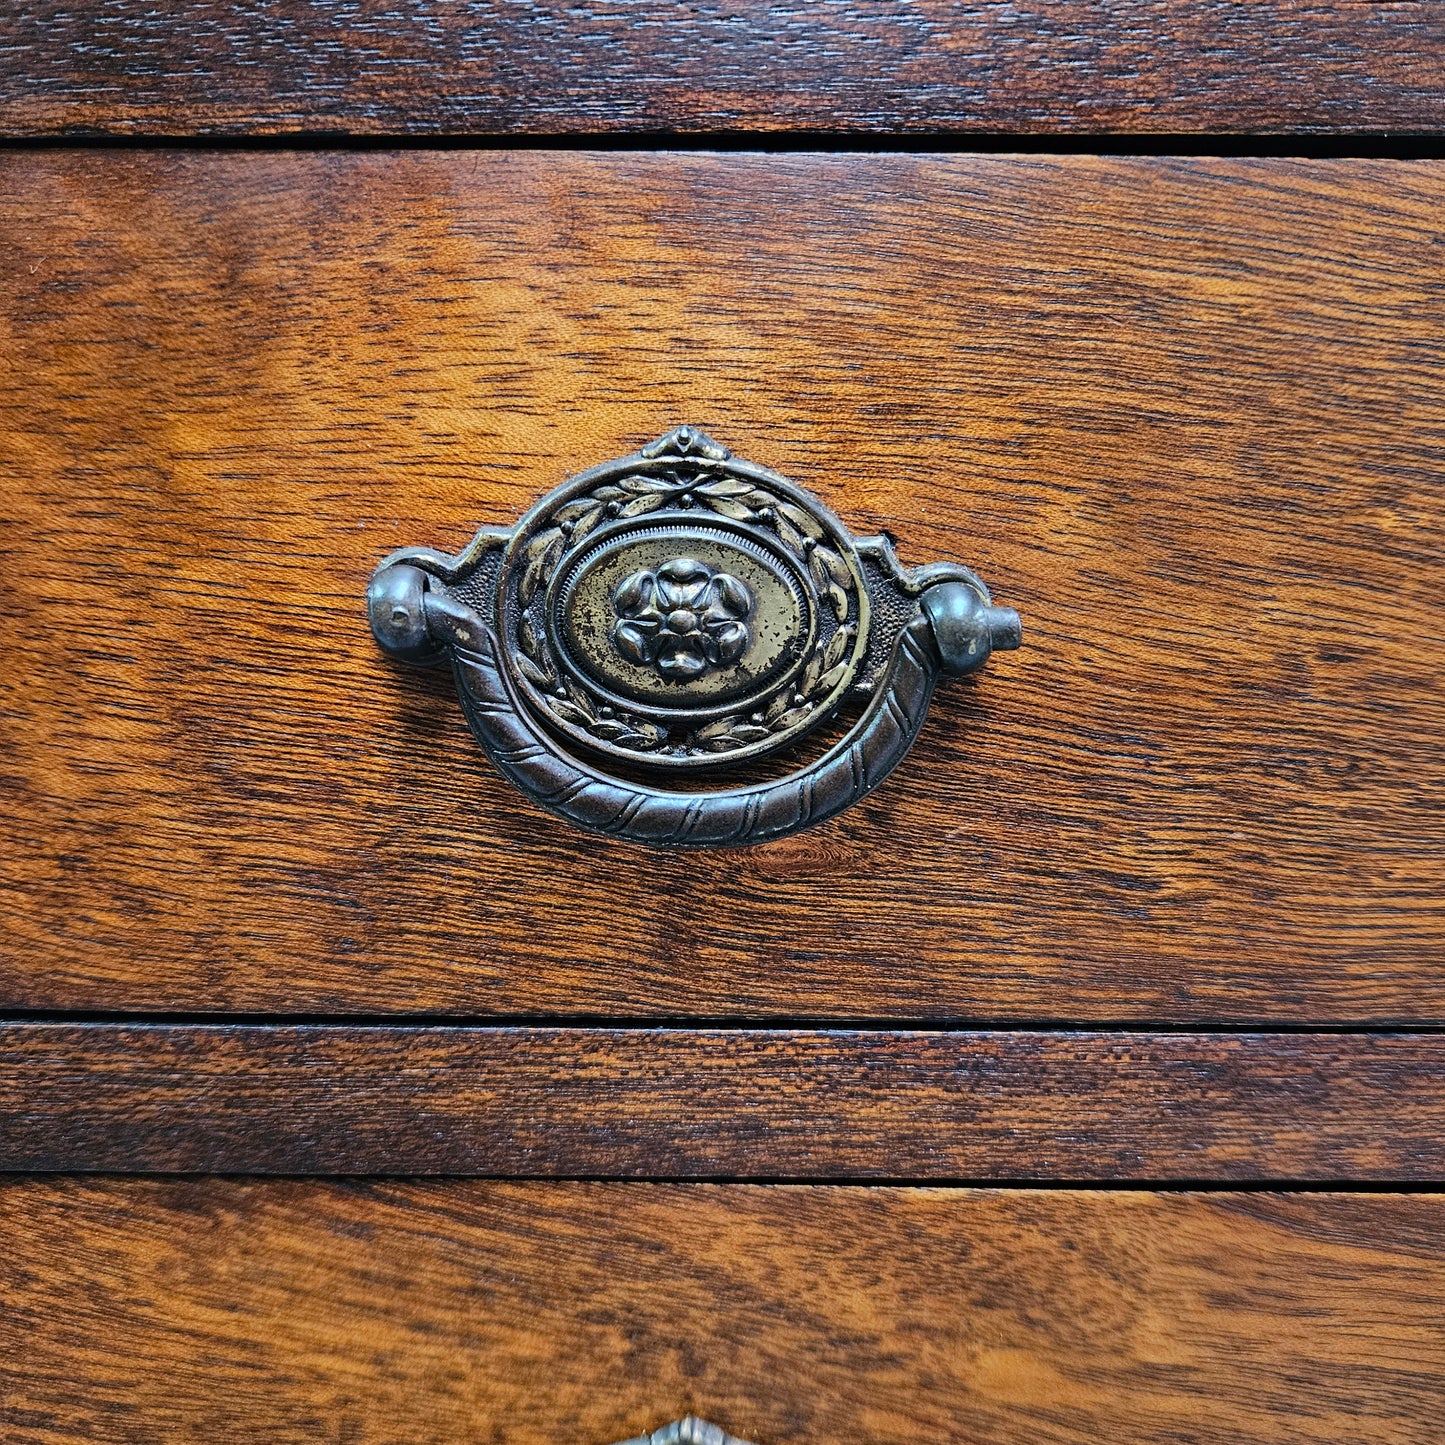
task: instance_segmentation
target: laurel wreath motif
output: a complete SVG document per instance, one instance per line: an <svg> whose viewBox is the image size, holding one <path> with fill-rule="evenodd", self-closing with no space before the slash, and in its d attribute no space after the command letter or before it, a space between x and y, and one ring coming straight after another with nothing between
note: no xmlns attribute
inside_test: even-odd
<svg viewBox="0 0 1445 1445"><path fill-rule="evenodd" d="M826 546L824 529L807 511L747 481L729 476L713 481L637 475L603 485L561 507L552 518L554 525L534 537L523 552L518 598L521 620L517 631L518 667L554 715L606 742L640 752L656 750L668 741L667 729L600 703L581 686L560 673L543 633L534 625L529 611L534 598L543 591L567 555L603 521L642 516L674 501L684 508L695 504L731 520L770 527L784 547L806 566L816 586L832 608L840 626L826 640L820 639L793 689L779 695L765 711L724 718L691 732L683 746L717 753L741 748L788 730L804 719L844 678L857 626L847 621L857 588L851 571L838 553Z"/></svg>

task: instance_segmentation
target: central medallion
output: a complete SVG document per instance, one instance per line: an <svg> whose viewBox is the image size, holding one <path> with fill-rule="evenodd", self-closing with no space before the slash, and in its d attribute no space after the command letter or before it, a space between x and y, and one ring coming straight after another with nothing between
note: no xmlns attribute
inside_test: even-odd
<svg viewBox="0 0 1445 1445"><path fill-rule="evenodd" d="M626 577L613 593L612 604L617 620L612 629L612 641L623 659L655 668L661 676L682 681L702 676L710 669L735 663L744 653L751 639L747 623L755 605L752 594L742 581L728 573L719 572L690 557L675 557L655 570L639 570Z"/></svg>
<svg viewBox="0 0 1445 1445"><path fill-rule="evenodd" d="M767 539L750 538L729 519L675 518L636 527L602 529L563 564L544 602L544 621L560 652L607 703L666 724L685 716L717 716L766 690L799 665L818 623L803 571Z"/></svg>

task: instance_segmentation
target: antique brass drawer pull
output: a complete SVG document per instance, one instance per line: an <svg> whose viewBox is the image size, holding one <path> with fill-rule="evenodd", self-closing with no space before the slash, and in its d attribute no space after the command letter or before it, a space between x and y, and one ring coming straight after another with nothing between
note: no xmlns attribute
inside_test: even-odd
<svg viewBox="0 0 1445 1445"><path fill-rule="evenodd" d="M728 1434L719 1427L693 1416L688 1416L660 1428L647 1435L619 1443L622 1445L748 1445L748 1443Z"/></svg>
<svg viewBox="0 0 1445 1445"><path fill-rule="evenodd" d="M700 431L683 426L630 456L590 469L547 495L512 529L483 528L459 556L407 548L384 559L367 589L371 627L390 655L425 666L450 660L469 727L500 772L540 804L583 827L661 846L736 846L778 838L826 820L873 790L901 759L920 730L938 675L974 672L995 651L1020 646L1019 614L993 605L988 589L969 568L947 562L905 570L886 536L855 538L821 502L770 470L738 459ZM862 704L861 716L816 760L780 778L708 791L664 786L663 779L710 782L726 768L774 753L828 723L849 703Z"/></svg>

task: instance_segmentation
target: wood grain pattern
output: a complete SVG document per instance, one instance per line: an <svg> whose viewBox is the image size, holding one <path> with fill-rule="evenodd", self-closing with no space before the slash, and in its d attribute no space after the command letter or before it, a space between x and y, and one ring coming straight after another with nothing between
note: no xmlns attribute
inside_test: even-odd
<svg viewBox="0 0 1445 1445"><path fill-rule="evenodd" d="M1440 681L1445 177L1431 164L880 156L51 153L11 156L0 169L3 544L10 594L3 612L0 1006L39 1008L870 1019L1437 1022L1445 1020L1445 698ZM918 747L887 787L818 833L751 851L681 857L587 837L520 802L469 741L449 680L391 667L368 637L361 596L373 562L405 542L458 547L480 522L508 522L570 470L619 454L685 418L817 491L859 531L894 530L908 562L951 556L974 564L1025 618L1025 649L938 693Z"/></svg>
<svg viewBox="0 0 1445 1445"><path fill-rule="evenodd" d="M0 1028L0 1170L449 1175L524 1177L995 1179L1286 1181L1294 1180L1429 1181L1445 1178L1445 1036L1185 1035L671 1030L79 1025L34 1023Z"/></svg>
<svg viewBox="0 0 1445 1445"><path fill-rule="evenodd" d="M337 133L490 134L716 130L1166 132L1426 130L1445 126L1445 13L1438 4L1363 4L1348 0L1194 0L947 3L943 0L788 0L767 6L669 5L657 0L586 0L563 8L522 0L479 6L456 0L395 6L342 0L297 0L243 7L207 0L159 8L142 0L31 0L0 17L0 128L12 135Z"/></svg>
<svg viewBox="0 0 1445 1445"><path fill-rule="evenodd" d="M606 1445L692 1410L761 1445L911 1445L920 1440L966 1440L971 1445L1166 1445L1208 1441L1210 1445L1435 1445L1445 1427L1445 1196L1295 1196L696 1186L15 1179L0 1183L4 1351L6 1440L23 1445L70 1441L392 1444Z"/></svg>

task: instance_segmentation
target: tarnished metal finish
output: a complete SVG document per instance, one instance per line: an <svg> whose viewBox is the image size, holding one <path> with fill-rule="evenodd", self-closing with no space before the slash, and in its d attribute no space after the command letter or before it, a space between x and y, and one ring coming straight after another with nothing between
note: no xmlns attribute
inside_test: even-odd
<svg viewBox="0 0 1445 1445"><path fill-rule="evenodd" d="M425 665L450 659L471 729L502 772L537 801L583 826L662 846L739 845L782 836L830 817L874 788L906 752L923 720L937 675L973 672L994 651L1020 646L1018 613L994 606L987 588L971 570L949 562L904 570L886 537L855 538L821 502L772 471L737 458L698 430L683 426L634 454L581 473L541 500L513 529L483 529L458 557L410 548L387 557L372 578L367 599L373 632L390 655ZM772 781L710 791L670 791L661 781L670 774L695 786L737 764L777 753L830 722L851 702L864 709L852 728L815 762Z"/></svg>
<svg viewBox="0 0 1445 1445"><path fill-rule="evenodd" d="M619 1445L749 1445L749 1443L728 1434L719 1427L692 1416L688 1416L671 1423L647 1435L619 1443Z"/></svg>

